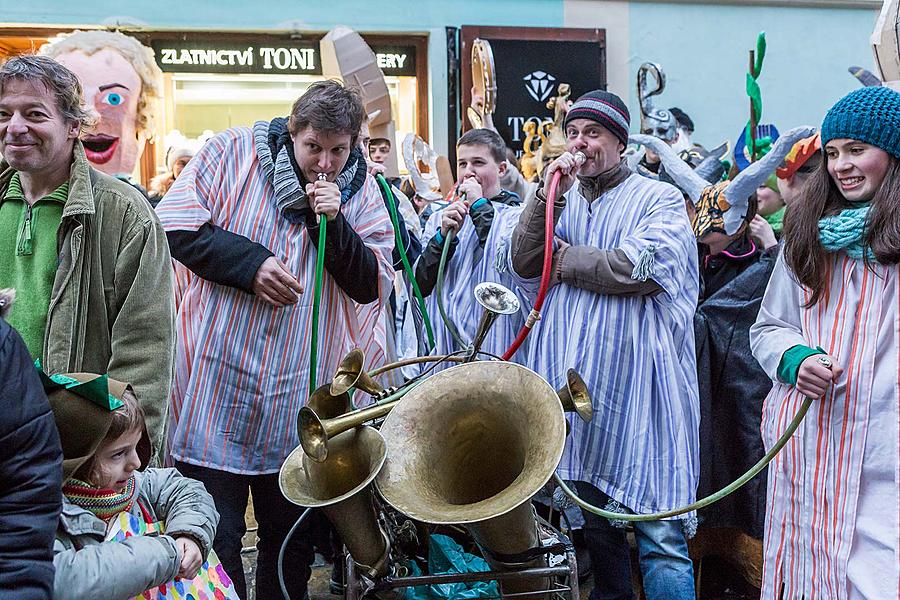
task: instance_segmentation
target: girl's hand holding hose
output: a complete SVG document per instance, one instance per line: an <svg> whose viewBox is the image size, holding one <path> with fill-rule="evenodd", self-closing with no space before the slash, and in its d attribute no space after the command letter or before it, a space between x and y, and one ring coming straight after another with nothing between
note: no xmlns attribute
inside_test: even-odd
<svg viewBox="0 0 900 600"><path fill-rule="evenodd" d="M806 396L814 399L821 398L826 392L828 387L842 375L844 370L830 355L819 354L807 357L799 367L796 386L797 390Z"/></svg>

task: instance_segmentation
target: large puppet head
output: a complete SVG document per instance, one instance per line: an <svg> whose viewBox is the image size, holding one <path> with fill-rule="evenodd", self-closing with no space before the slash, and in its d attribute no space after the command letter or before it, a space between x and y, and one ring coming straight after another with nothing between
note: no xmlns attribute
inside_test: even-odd
<svg viewBox="0 0 900 600"><path fill-rule="evenodd" d="M641 114L641 134L654 136L668 143L674 142L677 135L677 122L675 116L669 111L655 108L651 101L652 97L661 93L665 89L666 77L660 65L648 62L641 65L638 72L637 83L637 89ZM651 75L654 80L652 85L648 79Z"/></svg>
<svg viewBox="0 0 900 600"><path fill-rule="evenodd" d="M155 62L153 51L133 38L117 32L99 31L78 31L43 48L42 52L52 57L75 73L83 86L86 103L93 105L101 119L90 133L82 137L88 160L99 170L111 175L129 175L134 171L147 139L151 137L154 100L160 97L162 74Z"/></svg>
<svg viewBox="0 0 900 600"><path fill-rule="evenodd" d="M694 203L696 213L692 223L695 234L699 242L710 244L722 242L726 238L737 237L756 213L755 193L757 188L768 179L792 148L796 142L812 134L814 129L810 127L798 127L787 132L778 139L768 154L742 171L732 180L712 184L695 171L665 143L646 135L633 135L630 140L650 147L658 154L669 175Z"/></svg>

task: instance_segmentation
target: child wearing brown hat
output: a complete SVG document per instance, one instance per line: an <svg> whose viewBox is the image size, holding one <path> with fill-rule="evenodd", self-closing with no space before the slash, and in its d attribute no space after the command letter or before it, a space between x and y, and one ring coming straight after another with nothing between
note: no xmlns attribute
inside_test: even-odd
<svg viewBox="0 0 900 600"><path fill-rule="evenodd" d="M180 577L194 578L211 549L219 517L212 498L200 482L183 477L174 469L145 469L150 459L151 448L140 404L129 385L95 374L69 374L48 376L41 373L61 439L63 450L63 506L54 546L55 579L53 596L58 600L96 597L128 599ZM164 522L164 535L132 535L120 541L106 541L110 525L123 510L149 523Z"/></svg>

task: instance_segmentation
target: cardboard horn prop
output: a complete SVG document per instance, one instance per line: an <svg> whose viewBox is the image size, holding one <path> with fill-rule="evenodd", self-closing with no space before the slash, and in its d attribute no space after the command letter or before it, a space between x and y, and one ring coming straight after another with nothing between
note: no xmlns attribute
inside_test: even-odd
<svg viewBox="0 0 900 600"><path fill-rule="evenodd" d="M320 42L320 47L323 76L327 78L340 78L347 86L357 88L361 93L366 114L370 116L369 125L371 139L388 139L391 144L391 150L384 163L386 177L399 177L399 172L396 145L396 131L392 116L391 100L383 72L377 65L375 54L358 33L346 27L335 27L324 36Z"/></svg>

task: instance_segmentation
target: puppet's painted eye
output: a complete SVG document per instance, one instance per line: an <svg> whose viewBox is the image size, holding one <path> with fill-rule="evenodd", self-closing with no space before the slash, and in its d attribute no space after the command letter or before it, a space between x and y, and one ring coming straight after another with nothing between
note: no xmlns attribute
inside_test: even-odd
<svg viewBox="0 0 900 600"><path fill-rule="evenodd" d="M124 103L124 97L120 94L112 92L103 97L103 102L104 102L112 106L118 106Z"/></svg>

